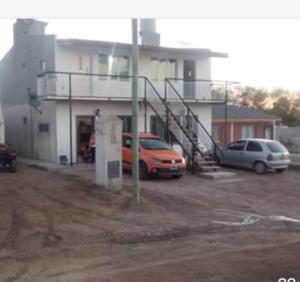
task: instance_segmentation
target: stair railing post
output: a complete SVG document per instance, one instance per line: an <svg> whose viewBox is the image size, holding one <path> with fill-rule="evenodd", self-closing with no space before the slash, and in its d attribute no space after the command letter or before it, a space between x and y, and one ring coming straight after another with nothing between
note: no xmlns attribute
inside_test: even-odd
<svg viewBox="0 0 300 282"><path fill-rule="evenodd" d="M169 111L170 110L166 109L166 126L165 139L167 142L168 144L170 141L170 137L169 130L170 132L169 127Z"/></svg>
<svg viewBox="0 0 300 282"><path fill-rule="evenodd" d="M192 173L194 174L196 171L195 156L196 150L194 141L193 139L192 146Z"/></svg>
<svg viewBox="0 0 300 282"><path fill-rule="evenodd" d="M146 134L147 132L147 82L145 77L144 79L144 130Z"/></svg>
<svg viewBox="0 0 300 282"><path fill-rule="evenodd" d="M165 84L164 82L165 86L164 93L164 99L166 103L167 99L167 78L165 78Z"/></svg>

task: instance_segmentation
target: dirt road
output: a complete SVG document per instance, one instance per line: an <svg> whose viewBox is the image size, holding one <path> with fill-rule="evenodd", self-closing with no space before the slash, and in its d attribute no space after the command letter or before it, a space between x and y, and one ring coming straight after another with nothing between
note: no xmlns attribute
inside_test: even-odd
<svg viewBox="0 0 300 282"><path fill-rule="evenodd" d="M259 176L247 171L239 171L241 181L212 181L189 175L180 180L168 180L162 179L142 182L142 202L140 206L136 206L131 203L131 195L128 188L115 195L99 191L79 178L22 166L17 174L0 173L0 281L6 282L21 281L35 282L78 281L127 281L132 282L161 281L277 281L280 277L300 279L300 172L295 170L290 170L283 174L270 174ZM130 176L125 175L125 183L130 183Z"/></svg>

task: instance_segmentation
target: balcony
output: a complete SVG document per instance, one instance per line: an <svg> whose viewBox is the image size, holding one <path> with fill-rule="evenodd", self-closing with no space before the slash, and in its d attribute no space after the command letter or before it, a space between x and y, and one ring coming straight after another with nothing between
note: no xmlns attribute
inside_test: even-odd
<svg viewBox="0 0 300 282"><path fill-rule="evenodd" d="M78 100L118 100L131 101L132 76L119 76L62 72L46 72L38 76L37 80L38 98L41 100L45 99L66 100L70 98ZM179 100L183 100L187 102L210 103L224 103L229 94L238 91L239 84L234 82L203 80L198 80L188 81L181 79L175 79L169 78L161 82L151 81L152 85L157 91L161 97L169 101ZM150 86L146 83L147 77L139 77L139 99L150 98L151 95L147 95Z"/></svg>

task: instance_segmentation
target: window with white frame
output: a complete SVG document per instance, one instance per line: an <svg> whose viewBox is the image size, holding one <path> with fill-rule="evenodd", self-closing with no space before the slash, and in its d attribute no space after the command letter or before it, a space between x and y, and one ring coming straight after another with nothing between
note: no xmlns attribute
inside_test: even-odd
<svg viewBox="0 0 300 282"><path fill-rule="evenodd" d="M104 54L100 54L98 55L99 61L99 74L105 76L99 78L102 79L107 79L107 75L113 75L117 77L112 77L112 79L128 79L123 77L118 78L117 76L128 76L129 74L129 60L128 56L115 56Z"/></svg>
<svg viewBox="0 0 300 282"><path fill-rule="evenodd" d="M111 56L111 73L112 75L121 76L128 76L129 74L129 63L128 56ZM128 79L125 77L120 77L120 79ZM114 79L118 79L118 77L111 77Z"/></svg>
<svg viewBox="0 0 300 282"><path fill-rule="evenodd" d="M100 75L104 75L102 78L101 76L98 78L103 79L107 79L107 78L106 74L107 75L109 74L108 69L108 64L109 56L106 54L100 54L98 55L99 69L99 73Z"/></svg>
<svg viewBox="0 0 300 282"><path fill-rule="evenodd" d="M242 126L242 134L241 138L254 138L255 136L255 126L253 125L245 125L247 126Z"/></svg>
<svg viewBox="0 0 300 282"><path fill-rule="evenodd" d="M175 78L176 76L176 60L174 59L167 59L151 58L150 73L151 80L157 81L161 81L165 79L166 78Z"/></svg>
<svg viewBox="0 0 300 282"><path fill-rule="evenodd" d="M222 128L223 130L222 126L218 125L220 126L213 126L212 129L212 137L215 142L220 142L222 138Z"/></svg>

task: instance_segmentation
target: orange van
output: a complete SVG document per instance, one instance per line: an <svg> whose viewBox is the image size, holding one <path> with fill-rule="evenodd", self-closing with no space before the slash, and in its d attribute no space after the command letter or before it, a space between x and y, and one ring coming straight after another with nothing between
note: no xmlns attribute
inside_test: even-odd
<svg viewBox="0 0 300 282"><path fill-rule="evenodd" d="M144 133L139 133L139 153L140 179L147 179L153 175L169 175L175 178L180 178L184 173L186 168L186 164L185 159L176 152L171 146L160 139L159 137L152 134ZM131 170L132 166L132 152L131 148L132 142L132 135L129 133L123 133L122 147L123 163L123 169Z"/></svg>

